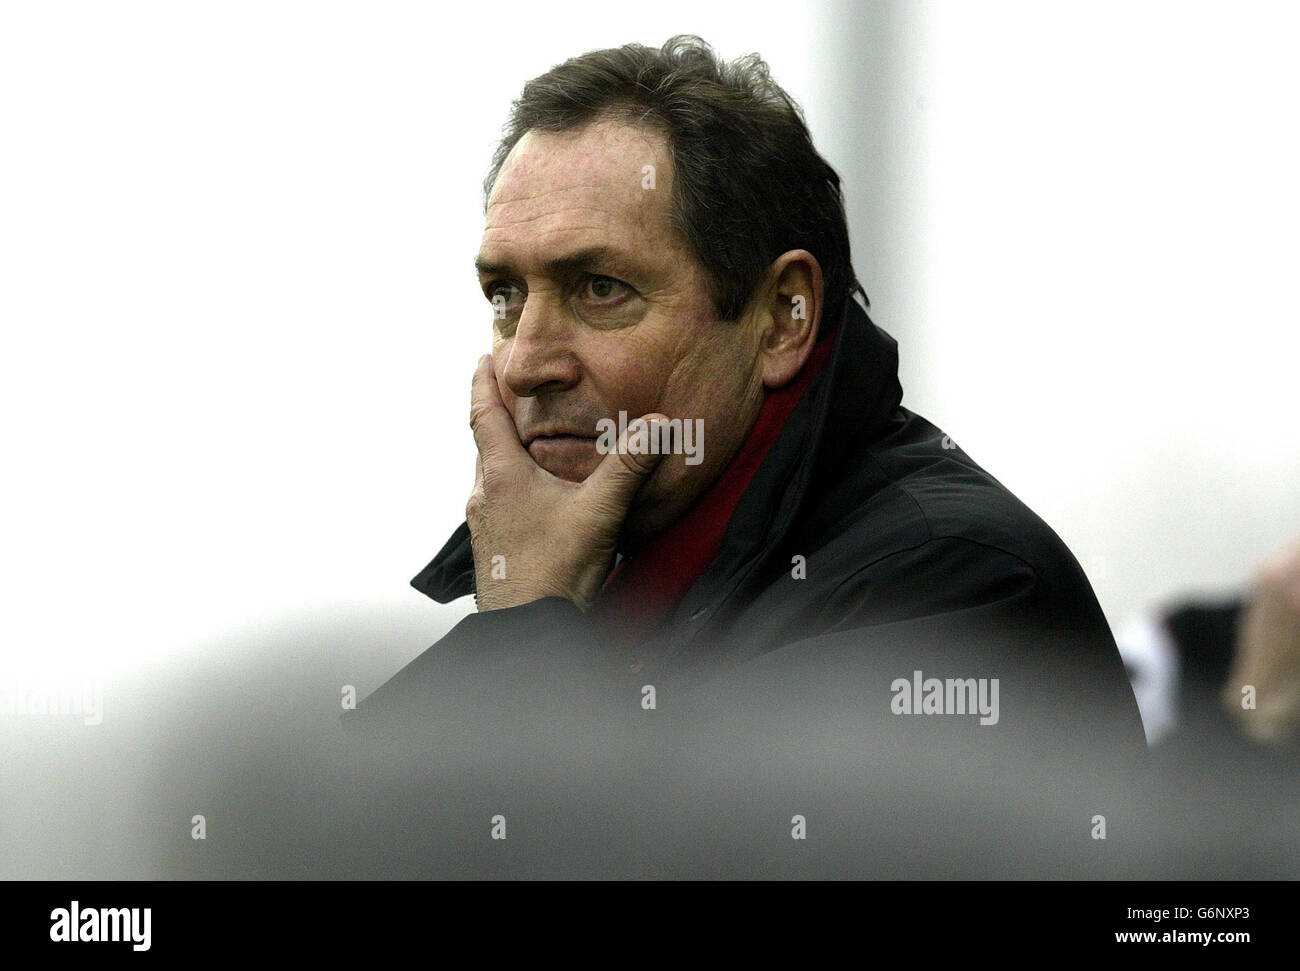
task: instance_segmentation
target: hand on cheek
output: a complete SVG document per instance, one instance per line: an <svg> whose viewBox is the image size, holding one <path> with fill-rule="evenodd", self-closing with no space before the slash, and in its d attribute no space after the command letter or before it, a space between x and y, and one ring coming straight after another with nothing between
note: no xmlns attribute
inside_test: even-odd
<svg viewBox="0 0 1300 971"><path fill-rule="evenodd" d="M627 436L633 432L634 422L588 478L580 483L560 479L538 466L523 446L502 395L490 355L481 358L473 380L470 419L478 451L474 488L466 507L475 563L477 604L480 611L510 607L551 596L566 597L585 611L595 601L612 563L618 536L634 497L663 457L658 454L632 454L626 447ZM652 413L638 420L654 421L663 417Z"/></svg>

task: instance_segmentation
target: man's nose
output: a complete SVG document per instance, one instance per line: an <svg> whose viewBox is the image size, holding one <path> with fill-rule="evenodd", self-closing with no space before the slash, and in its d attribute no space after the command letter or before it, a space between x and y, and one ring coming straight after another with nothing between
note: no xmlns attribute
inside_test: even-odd
<svg viewBox="0 0 1300 971"><path fill-rule="evenodd" d="M529 397L567 389L578 382L580 371L578 363L570 345L570 332L564 323L562 309L547 305L547 300L532 297L525 302L513 335L506 340L504 363L500 368L501 379L511 393L518 397Z"/></svg>

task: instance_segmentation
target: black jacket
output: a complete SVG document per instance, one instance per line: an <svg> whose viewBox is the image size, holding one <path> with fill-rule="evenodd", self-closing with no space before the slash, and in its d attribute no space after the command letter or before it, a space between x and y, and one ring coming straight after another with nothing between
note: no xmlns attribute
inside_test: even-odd
<svg viewBox="0 0 1300 971"><path fill-rule="evenodd" d="M633 855L623 874L946 876L1095 874L1098 819L1122 813L1126 771L1141 770L1146 744L1135 700L1106 619L1079 564L1049 527L930 422L901 405L897 344L851 299L842 313L831 358L803 395L728 522L720 551L654 634L631 646L559 597L468 616L343 719L356 737L382 741L381 759L412 748L438 760L401 773L422 793L463 793L463 820L507 802L526 820L566 820L568 839L533 840L530 866L552 875L608 875L610 845ZM411 584L440 603L473 593L474 572L468 528L463 524ZM820 853L776 858L796 809L818 820ZM960 700L964 684L989 686L991 720ZM923 713L922 685L958 685L952 697ZM465 784L466 772L494 795L482 803ZM725 846L725 867L698 863ZM806 577L796 578L793 556L805 558ZM593 819L607 829L593 845Z"/></svg>
<svg viewBox="0 0 1300 971"><path fill-rule="evenodd" d="M851 299L841 315L830 360L806 391L735 509L718 554L653 635L631 646L559 597L468 616L343 719L355 736L459 749L469 764L504 765L490 746L527 750L528 796L544 791L565 765L637 766L635 777L659 781L624 794L605 818L625 818L664 794L710 789L710 798L672 799L669 816L679 825L662 838L679 848L691 807L729 805L759 826L753 800L783 799L793 787L824 816L848 821L866 791L897 815L893 834L915 826L922 842L944 829L955 791L981 802L980 818L1015 819L1027 800L1056 822L1014 831L1017 847L1070 845L1106 799L1094 783L1109 776L1099 767L1142 760L1146 747L1138 710L1108 624L1076 559L1049 527L933 424L902 406L896 343ZM993 723L952 706L929 715L899 710L903 681L926 682L1000 684ZM473 593L474 571L468 527L462 525L412 585L440 603ZM899 838L897 868L882 863L880 842L873 843L872 874L912 874L914 840ZM728 873L766 872L764 858ZM570 783L607 791L579 772ZM806 558L806 577L795 578L795 556ZM962 847L989 842L966 831ZM743 839L736 854L765 843Z"/></svg>

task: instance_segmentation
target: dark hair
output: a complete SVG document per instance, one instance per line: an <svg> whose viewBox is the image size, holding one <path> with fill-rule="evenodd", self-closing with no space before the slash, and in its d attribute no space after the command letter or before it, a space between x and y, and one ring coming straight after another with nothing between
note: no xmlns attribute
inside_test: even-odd
<svg viewBox="0 0 1300 971"><path fill-rule="evenodd" d="M484 185L486 201L509 152L528 130L560 132L578 128L609 111L660 128L666 133L674 165L672 222L691 245L711 279L713 303L721 320L737 320L777 256L791 249L806 249L818 260L823 274L828 324L855 291L867 298L852 269L847 225L837 172L815 150L800 107L771 79L767 64L755 53L727 64L699 37L678 34L658 49L635 44L592 52L570 59L527 83L513 108Z"/></svg>

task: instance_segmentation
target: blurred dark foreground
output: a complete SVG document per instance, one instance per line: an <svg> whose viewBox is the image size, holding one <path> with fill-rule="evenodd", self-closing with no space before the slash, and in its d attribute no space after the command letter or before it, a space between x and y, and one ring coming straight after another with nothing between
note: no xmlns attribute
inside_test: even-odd
<svg viewBox="0 0 1300 971"><path fill-rule="evenodd" d="M653 709L635 676L619 684L571 670L512 670L511 681L421 706L419 697L369 718L341 718L343 686L353 685L362 699L406 660L366 648L383 643L370 618L354 618L353 625L321 621L295 625L256 645L262 662L218 660L136 684L111 685L99 727L51 719L6 719L1 876L8 879L745 878L1294 879L1300 872L1297 774L1286 756L1211 743L1181 747L1177 759L1149 758L1106 734L1104 713L1052 710L1053 693L1000 656L978 665L979 645L963 645L963 671L948 671L943 653L920 644L878 644L867 667L857 641L822 659L815 679L776 656L738 676L692 687L656 686ZM919 669L928 677L997 677L1000 687L997 723L968 714L899 714L890 683Z"/></svg>

